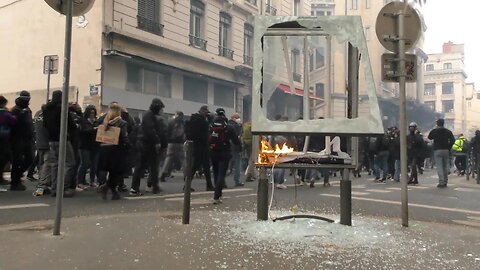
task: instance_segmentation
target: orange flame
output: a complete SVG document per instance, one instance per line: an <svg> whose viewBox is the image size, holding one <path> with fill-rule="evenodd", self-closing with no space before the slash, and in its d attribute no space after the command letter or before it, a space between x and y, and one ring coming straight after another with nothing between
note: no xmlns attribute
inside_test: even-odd
<svg viewBox="0 0 480 270"><path fill-rule="evenodd" d="M281 148L277 143L275 146L275 151L273 148L267 140L263 137L262 138L260 142L260 152L258 156L258 162L262 164L269 164L274 163L271 161L282 155L283 155L294 152L294 148L288 147L286 143L284 143Z"/></svg>

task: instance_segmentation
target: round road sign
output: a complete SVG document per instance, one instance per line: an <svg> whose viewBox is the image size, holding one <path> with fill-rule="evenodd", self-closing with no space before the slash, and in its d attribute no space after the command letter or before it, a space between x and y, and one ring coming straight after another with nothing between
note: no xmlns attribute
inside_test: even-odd
<svg viewBox="0 0 480 270"><path fill-rule="evenodd" d="M404 35L405 41L405 50L407 51L415 46L421 34L421 22L418 13L409 4L402 2L391 2L383 7L377 16L376 25L376 34L381 44L388 50L392 52L395 52L397 48L397 42L391 38L397 38L397 18L396 14L403 12L405 15Z"/></svg>
<svg viewBox="0 0 480 270"><path fill-rule="evenodd" d="M84 14L88 12L92 7L94 3L94 0L44 0L48 5L56 11L64 15L66 15L67 3L67 1L73 1L73 16L76 17Z"/></svg>

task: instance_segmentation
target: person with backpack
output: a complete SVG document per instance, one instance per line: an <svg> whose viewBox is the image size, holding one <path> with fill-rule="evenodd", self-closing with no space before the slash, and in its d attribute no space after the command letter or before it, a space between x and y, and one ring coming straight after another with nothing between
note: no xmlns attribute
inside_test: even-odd
<svg viewBox="0 0 480 270"><path fill-rule="evenodd" d="M182 111L177 111L174 116L172 120L168 123L168 144L166 157L165 161L163 165L162 173L160 179L161 182L166 182L165 178L170 175L173 169L175 159L182 161L182 169L185 156L183 145L186 139L185 132L185 126L184 115Z"/></svg>
<svg viewBox="0 0 480 270"><path fill-rule="evenodd" d="M199 170L202 166L206 181L206 191L215 191L211 180L210 165L209 133L210 124L209 119L209 115L210 113L207 105L203 105L200 109L198 113L192 114L190 121L187 122L186 129L186 133L187 139L193 141L193 162L192 171L188 172L192 178L197 170Z"/></svg>
<svg viewBox="0 0 480 270"><path fill-rule="evenodd" d="M9 183L3 177L3 172L5 167L7 163L11 161L11 131L16 123L17 119L8 111L6 107L8 103L8 101L4 96L0 95L0 185L7 184Z"/></svg>
<svg viewBox="0 0 480 270"><path fill-rule="evenodd" d="M232 148L231 143L233 143L237 148L241 150L241 143L234 127L227 123L228 119L225 115L225 110L219 107L216 111L216 115L210 127L209 140L209 146L211 153L211 157L215 186L215 190L213 202L215 204L222 203L221 196L222 198L222 192L225 182L225 178L229 162L232 156Z"/></svg>
<svg viewBox="0 0 480 270"><path fill-rule="evenodd" d="M415 122L411 122L409 126L409 133L407 136L407 153L408 161L410 169L410 175L408 184L413 185L418 185L418 175L419 161L420 161L423 149L423 145L424 141L422 136Z"/></svg>

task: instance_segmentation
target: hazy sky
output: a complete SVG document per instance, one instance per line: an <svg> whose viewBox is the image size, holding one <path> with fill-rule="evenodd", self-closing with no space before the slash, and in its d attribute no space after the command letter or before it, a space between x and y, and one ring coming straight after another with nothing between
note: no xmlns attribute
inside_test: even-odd
<svg viewBox="0 0 480 270"><path fill-rule="evenodd" d="M480 15L480 0L427 0L426 4L422 9L427 27L427 31L425 34L425 44L424 49L426 53L441 53L443 43L450 41L454 43L465 43L465 56L466 70L468 77L466 82L475 82L476 89L480 91L480 31L479 27Z"/></svg>

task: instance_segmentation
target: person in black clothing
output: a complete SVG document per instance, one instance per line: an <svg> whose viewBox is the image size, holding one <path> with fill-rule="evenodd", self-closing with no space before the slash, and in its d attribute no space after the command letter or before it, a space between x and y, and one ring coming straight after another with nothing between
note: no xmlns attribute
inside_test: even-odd
<svg viewBox="0 0 480 270"><path fill-rule="evenodd" d="M38 163L39 171L39 182L36 191L32 194L35 196L41 196L52 193L50 189L51 183L51 171L50 167L48 163L49 141L48 136L48 132L44 125L43 115L43 111L47 105L43 104L41 110L36 113L35 118L35 130L36 138L37 154L39 158L39 165Z"/></svg>
<svg viewBox="0 0 480 270"><path fill-rule="evenodd" d="M192 172L186 172L191 174L192 180L196 171L202 167L206 179L207 191L213 191L214 189L211 179L210 167L209 144L208 146L209 130L210 125L208 119L209 113L208 106L204 105L200 109L198 113L192 114L189 122L188 122L186 131L187 139L193 141L193 153L194 159L192 168Z"/></svg>
<svg viewBox="0 0 480 270"><path fill-rule="evenodd" d="M109 110L103 121L103 124L106 130L113 127L120 128L119 141L117 145L107 144L102 143L100 147L98 164L99 176L105 178L100 182L105 183L99 187L99 193L101 193L103 199L107 198L108 189L112 192L112 200L120 200L120 195L117 190L118 185L120 185L123 179L125 169L124 168L127 164L128 161L127 156L129 145L127 127L128 123L121 118L121 107L116 103L109 105ZM106 178L108 173L108 181Z"/></svg>
<svg viewBox="0 0 480 270"><path fill-rule="evenodd" d="M34 155L34 151L33 147L34 143L34 128L33 124L32 113L29 107L30 93L26 91L21 91L20 96L15 101L16 106L12 108L11 114L17 118L17 123L11 131L12 164L11 175L11 190L16 191L22 191L27 188L21 183L21 179L24 173L33 161Z"/></svg>
<svg viewBox="0 0 480 270"><path fill-rule="evenodd" d="M238 187L244 186L244 183L240 181L241 169L241 157L242 147L233 146L231 150L232 157L231 160L231 167L234 172L234 178L233 176L235 186ZM232 114L231 118L228 122L229 125L234 128L235 132L235 134L240 140L243 133L243 130L241 122L240 115L236 112Z"/></svg>
<svg viewBox="0 0 480 270"><path fill-rule="evenodd" d="M388 172L388 164L389 150L390 138L386 131L386 133L382 136L378 136L376 141L377 145L376 149L377 151L374 157L375 169L375 182L379 182L386 183ZM381 170L382 174L379 174Z"/></svg>
<svg viewBox="0 0 480 270"><path fill-rule="evenodd" d="M97 111L94 105L90 105L86 107L84 112L83 117L79 119L79 131L78 146L79 150L80 164L77 173L77 179L79 187L83 188L87 186L86 178L86 174L88 169L90 170L90 187L98 187L95 181L97 169L96 170L98 159L99 145L96 141L96 135L98 126L97 117Z"/></svg>
<svg viewBox="0 0 480 270"><path fill-rule="evenodd" d="M225 110L219 107L216 111L217 114L212 123L210 130L209 146L211 151L211 158L215 183L214 204L221 203L222 192L225 182L225 178L232 150L231 142L237 147L241 148L241 143L233 126L227 123L228 119L225 115Z"/></svg>
<svg viewBox="0 0 480 270"><path fill-rule="evenodd" d="M422 136L421 136L416 123L412 122L409 126L409 134L407 137L407 150L410 169L411 174L410 175L408 184L418 184L418 170L419 165L418 163L422 154L423 140Z"/></svg>
<svg viewBox="0 0 480 270"><path fill-rule="evenodd" d="M177 111L175 114L173 119L169 122L168 127L168 142L167 155L164 163L160 180L165 183L165 178L170 175L174 165L174 162L177 158L182 164L185 157L185 153L183 147L186 138L185 135L185 126L184 115L182 111Z"/></svg>
<svg viewBox="0 0 480 270"><path fill-rule="evenodd" d="M43 115L44 125L48 132L49 142L48 163L51 167L52 189L52 196L56 196L57 175L58 169L60 130L62 103L62 91L58 90L52 93L52 100L48 102L43 111ZM64 197L70 197L74 196L76 187L75 174L75 154L71 142L71 138L77 127L71 114L68 114L67 141L66 148L64 181L65 185Z"/></svg>
<svg viewBox="0 0 480 270"><path fill-rule="evenodd" d="M3 178L3 172L5 167L7 163L11 161L11 131L16 123L16 118L5 108L9 101L5 97L0 95L0 185L6 184L10 183Z"/></svg>
<svg viewBox="0 0 480 270"><path fill-rule="evenodd" d="M148 166L150 175L150 179L152 187L152 192L156 194L162 191L158 184L159 178L158 172L159 160L161 153L167 146L167 128L161 117L156 117L161 115L162 110L164 106L163 102L158 98L154 98L149 109L143 116L140 132L137 137L137 146L140 153L140 157L139 161L135 167L130 194L134 196L142 195L139 190L141 178L144 174L146 167Z"/></svg>
<svg viewBox="0 0 480 270"><path fill-rule="evenodd" d="M448 179L448 175L450 160L450 151L452 147L455 142L455 139L451 131L444 127L444 119L437 119L437 127L430 132L427 138L434 141L433 146L435 163L437 167L437 169L439 180L438 188L443 188L447 187Z"/></svg>
<svg viewBox="0 0 480 270"><path fill-rule="evenodd" d="M82 109L78 103L70 102L69 105L69 113L76 127L70 131L69 130L70 140L74 152L75 160L75 164L74 169L75 171L74 178L76 185L76 191L82 191L88 187L88 185L81 185L77 178L77 173L79 169L81 161L80 159L79 140L80 135L79 132L80 123L83 117Z"/></svg>
<svg viewBox="0 0 480 270"><path fill-rule="evenodd" d="M400 130L395 127L391 130L392 136L391 134L392 137L390 145L390 155L394 161L394 169L393 180L396 182L400 182L401 165L400 162Z"/></svg>

